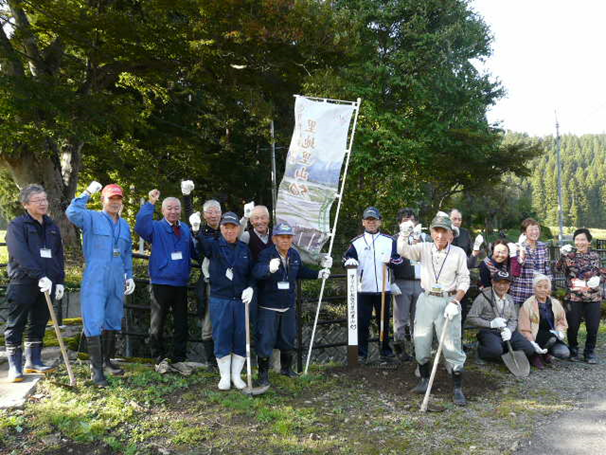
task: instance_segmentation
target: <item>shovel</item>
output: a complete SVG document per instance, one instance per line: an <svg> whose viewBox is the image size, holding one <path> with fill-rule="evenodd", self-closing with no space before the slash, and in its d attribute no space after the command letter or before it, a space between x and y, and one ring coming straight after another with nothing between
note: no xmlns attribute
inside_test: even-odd
<svg viewBox="0 0 606 455"><path fill-rule="evenodd" d="M508 348L508 352L501 355L503 361L512 374L517 377L527 377L530 372L530 365L528 359L526 355L523 351L514 351L509 340L506 343Z"/></svg>
<svg viewBox="0 0 606 455"><path fill-rule="evenodd" d="M420 410L422 412L440 412L445 410L445 408L438 405L430 405L429 400L431 393L432 388L443 347L445 338L450 320L446 317L445 320L439 342L438 348L435 356L433 365L428 385Z"/></svg>
<svg viewBox="0 0 606 455"><path fill-rule="evenodd" d="M67 370L70 382L69 387L76 387L76 380L72 370L71 366L59 327L51 300L49 292L44 292L44 294L57 338L59 343L64 362Z"/></svg>
<svg viewBox="0 0 606 455"><path fill-rule="evenodd" d="M262 395L269 389L269 385L257 387L253 388L252 383L251 353L250 344L250 314L249 305L247 302L245 305L245 313L246 335L246 353L247 375L247 385L242 391L245 395L252 396Z"/></svg>

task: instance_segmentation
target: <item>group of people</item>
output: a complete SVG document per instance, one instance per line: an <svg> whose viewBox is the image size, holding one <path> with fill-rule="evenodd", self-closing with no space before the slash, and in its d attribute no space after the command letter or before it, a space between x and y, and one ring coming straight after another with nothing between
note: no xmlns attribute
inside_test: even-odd
<svg viewBox="0 0 606 455"><path fill-rule="evenodd" d="M232 212L223 213L218 200L205 201L201 212L194 212L191 180L180 184L187 223L182 222L181 199L169 196L161 201L161 219L153 219L160 192L153 188L136 217L135 231L152 246L149 264L151 309L150 348L157 362L168 356L175 362L187 359L188 323L187 288L192 271L192 261L199 261L202 270L195 286L204 347L210 363L215 362L220 375L219 390L246 387L241 375L246 356L245 313L247 306L252 315L259 385L269 385L269 359L274 349L280 350L282 375L295 376L292 366L296 331L295 297L298 279L328 279L333 259L324 255L318 271L305 266L293 244L294 228L283 222L271 229L268 208L246 203L242 219ZM434 334L445 335L444 357L453 379L454 403L466 405L462 384L466 357L461 340L470 283L470 268L476 267L484 239L480 234L472 243L470 232L461 227L462 213L454 208L450 213L438 212L429 225L430 236L425 233L413 209L405 208L398 212L399 233L391 236L381 232L382 216L376 207L368 207L362 214L363 233L353 239L343 258L345 267L356 267L359 279L358 309L359 361L367 363L372 316L385 329L379 346L380 362L411 361L406 344L412 339L421 382L412 391L424 394L428 386ZM579 360L577 334L582 317L588 326L583 360L593 364L600 314L602 268L599 256L590 249L592 237L586 228L574 232L574 246L563 246L556 266L566 277L567 293L563 304L551 297L552 273L546 244L540 241L540 225L530 217L522 222L518 243L500 239L492 243L490 254L479 264L481 285L465 320L478 329L477 362L498 359L508 348L524 351L538 369L554 357ZM80 296L84 330L91 362L91 378L98 387L107 386L106 374L120 375L125 372L111 360L115 355L117 332L121 330L125 297L134 291L131 229L121 215L124 195L120 185L92 183L66 208L67 218L82 231L85 265ZM48 200L43 187L31 184L20 192L25 214L11 221L6 238L9 255L9 318L5 333L10 382L22 382L24 373L44 373L51 370L40 358L44 333L49 317L44 294L60 300L64 292L64 255L59 228L47 214ZM173 315L173 349L169 354L163 335L168 313ZM86 208L91 197L101 191L101 212ZM389 334L393 297L394 353ZM27 338L23 368L22 341L24 332ZM381 311L382 293L387 302L386 311Z"/></svg>
<svg viewBox="0 0 606 455"><path fill-rule="evenodd" d="M202 208L203 215L193 211L193 181L183 181L181 189L190 225L181 222L181 200L174 197L166 197L161 204L162 219L154 220L155 205L160 199L160 191L153 189L136 217L135 231L152 246L149 264L151 313L150 322L150 348L158 363L166 356L176 362L185 360L187 355L188 323L187 287L190 280L192 260L201 261L201 274L196 286L200 316L203 320L203 339L208 359L215 359L220 375L219 390L228 390L233 385L242 390L246 385L241 376L246 350L245 305L254 313L255 341L261 385L269 385L269 359L274 349L280 349L282 375L295 376L292 365L296 331L295 301L297 281L301 279L327 279L333 259L325 255L321 260L321 270L314 270L304 265L298 252L292 246L295 230L285 222L269 229L269 214L266 207L247 204L243 219L232 212L222 213L220 203L215 200L206 201ZM91 365L91 380L99 387L107 386L106 375L121 375L125 372L110 360L115 356L117 332L121 330L125 297L135 291L132 262L132 242L130 226L120 215L123 208L123 190L117 183L105 186L93 181L83 193L73 199L66 211L67 218L82 231L85 266L80 295L83 323ZM42 342L49 315L44 293L61 300L64 290L64 256L59 228L48 215L48 199L43 187L31 185L21 190L21 201L26 213L11 222L6 237L9 254L9 316L5 334L9 365L9 381L21 382L24 372L44 373L52 370L41 359ZM168 354L163 334L168 313L172 313L174 332L172 353ZM88 210L88 202L100 190L102 211ZM25 371L23 367L21 347L24 331L27 337Z"/></svg>

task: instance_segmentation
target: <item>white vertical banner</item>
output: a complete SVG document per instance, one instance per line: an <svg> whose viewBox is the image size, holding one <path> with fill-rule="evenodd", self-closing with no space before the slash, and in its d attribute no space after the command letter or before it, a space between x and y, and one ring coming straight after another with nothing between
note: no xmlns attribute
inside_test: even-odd
<svg viewBox="0 0 606 455"><path fill-rule="evenodd" d="M358 288L358 284L357 267L347 267L347 315L348 337L348 346L358 346L358 327L357 325L358 321L357 310Z"/></svg>
<svg viewBox="0 0 606 455"><path fill-rule="evenodd" d="M304 261L310 263L317 263L322 249L331 234L330 217L331 207L338 194L342 164L348 148L347 141L352 115L358 106L354 102L307 98L296 95L295 108L295 125L288 153L284 175L279 187L276 208L277 222L288 222L295 230L294 242Z"/></svg>

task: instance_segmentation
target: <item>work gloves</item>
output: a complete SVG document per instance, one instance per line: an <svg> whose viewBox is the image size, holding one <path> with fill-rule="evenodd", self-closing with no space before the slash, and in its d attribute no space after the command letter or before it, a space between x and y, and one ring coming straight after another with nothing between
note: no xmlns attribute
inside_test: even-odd
<svg viewBox="0 0 606 455"><path fill-rule="evenodd" d="M153 205L157 202L160 197L160 191L157 189L152 189L148 194L148 198L149 202Z"/></svg>
<svg viewBox="0 0 606 455"><path fill-rule="evenodd" d="M597 289L600 285L600 277L598 276L594 276L587 280L587 286L593 289Z"/></svg>
<svg viewBox="0 0 606 455"><path fill-rule="evenodd" d="M512 258L517 256L518 250L518 245L512 242L511 242L507 244L507 246L509 250L509 256Z"/></svg>
<svg viewBox="0 0 606 455"><path fill-rule="evenodd" d="M192 229L195 232L199 231L201 224L201 217L200 212L195 212L189 217L189 221Z"/></svg>
<svg viewBox="0 0 606 455"><path fill-rule="evenodd" d="M250 304L253 298L254 291L252 287L247 287L247 288L243 290L241 297L242 302L246 304L246 305Z"/></svg>
<svg viewBox="0 0 606 455"><path fill-rule="evenodd" d="M551 332L559 341L563 341L564 339L564 334L562 331L558 330L550 330L550 334Z"/></svg>
<svg viewBox="0 0 606 455"><path fill-rule="evenodd" d="M560 250L561 255L566 255L572 252L573 250L573 246L569 244L568 244L561 247Z"/></svg>
<svg viewBox="0 0 606 455"><path fill-rule="evenodd" d="M52 281L47 277L43 277L39 280L38 285L40 289L40 292L45 293L50 293L52 286Z"/></svg>
<svg viewBox="0 0 606 455"><path fill-rule="evenodd" d="M390 291L392 295L397 296L401 295L402 293L400 288L399 287L396 283L391 283L390 287Z"/></svg>
<svg viewBox="0 0 606 455"><path fill-rule="evenodd" d="M484 242L484 239L482 235L480 234L476 236L473 246L473 250L476 251L480 250L480 248Z"/></svg>
<svg viewBox="0 0 606 455"><path fill-rule="evenodd" d="M450 320L454 319L454 317L458 315L460 312L459 304L455 301L451 301L446 305L444 313L444 317Z"/></svg>
<svg viewBox="0 0 606 455"><path fill-rule="evenodd" d="M536 342L532 341L530 342L534 349L537 354L545 354L549 351L546 349L542 349Z"/></svg>
<svg viewBox="0 0 606 455"><path fill-rule="evenodd" d="M244 217L247 218L247 219L251 217L253 209L254 209L255 205L254 201L247 203L244 206L244 211L243 209Z"/></svg>
<svg viewBox="0 0 606 455"><path fill-rule="evenodd" d="M98 182L94 181L90 183L86 190L91 196L96 193L100 191L102 188L102 184Z"/></svg>
<svg viewBox="0 0 606 455"><path fill-rule="evenodd" d="M500 329L506 327L506 321L505 319L500 317L495 317L490 323L490 328L496 329Z"/></svg>
<svg viewBox="0 0 606 455"><path fill-rule="evenodd" d="M422 230L422 224L420 223L414 227L412 234L413 234L413 238L414 240L418 240L421 238Z"/></svg>
<svg viewBox="0 0 606 455"><path fill-rule="evenodd" d="M349 258L344 262L344 266L347 267L357 267L359 266L359 262L355 259L353 258Z"/></svg>
<svg viewBox="0 0 606 455"><path fill-rule="evenodd" d="M281 260L278 258L274 258L270 260L269 265L269 270L272 274L276 272L279 268Z"/></svg>
<svg viewBox="0 0 606 455"><path fill-rule="evenodd" d="M333 259L331 256L325 255L321 258L320 265L323 268L331 268L333 265Z"/></svg>
<svg viewBox="0 0 606 455"><path fill-rule="evenodd" d="M135 288L135 283L133 279L131 278L130 278L126 280L125 285L125 290L124 295L129 296L127 295L131 295L134 292Z"/></svg>
<svg viewBox="0 0 606 455"><path fill-rule="evenodd" d="M504 328L501 332L501 337L504 343L510 340L511 340L512 334L511 330L508 328Z"/></svg>
<svg viewBox="0 0 606 455"><path fill-rule="evenodd" d="M190 195L193 190L195 186L192 180L181 181L181 188L182 194L186 196Z"/></svg>
<svg viewBox="0 0 606 455"><path fill-rule="evenodd" d="M409 220L402 222L399 227L400 227L400 235L407 237L408 236L412 233L413 233L415 226L413 221Z"/></svg>
<svg viewBox="0 0 606 455"><path fill-rule="evenodd" d="M324 280L329 278L331 273L329 268L322 268L318 273L318 279L322 279Z"/></svg>
<svg viewBox="0 0 606 455"><path fill-rule="evenodd" d="M64 295L64 285L60 284L57 284L55 290L55 299L58 300L62 299L62 298Z"/></svg>

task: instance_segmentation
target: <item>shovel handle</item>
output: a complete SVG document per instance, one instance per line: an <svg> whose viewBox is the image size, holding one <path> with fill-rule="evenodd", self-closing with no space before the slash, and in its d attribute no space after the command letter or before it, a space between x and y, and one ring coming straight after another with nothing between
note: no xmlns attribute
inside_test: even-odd
<svg viewBox="0 0 606 455"><path fill-rule="evenodd" d="M252 376L251 359L250 336L250 324L249 326L250 318L250 314L249 303L245 303L245 320L246 342L246 353L247 375L247 381L248 389L252 391Z"/></svg>
<svg viewBox="0 0 606 455"><path fill-rule="evenodd" d="M380 327L380 341L383 342L385 341L385 318L386 296L386 291L387 269L387 264L383 263L382 274L382 283L381 304Z"/></svg>
<svg viewBox="0 0 606 455"><path fill-rule="evenodd" d="M49 311L55 331L60 347L62 355L68 374L70 382L70 386L76 386L76 380L72 370L71 366L59 327L51 300L49 291L43 293L45 297Z"/></svg>
<svg viewBox="0 0 606 455"><path fill-rule="evenodd" d="M445 318L445 320L439 343L438 349L435 357L431 374L428 385L420 410L422 412L427 412L427 409L431 393L432 387L435 377L441 354L450 319Z"/></svg>

